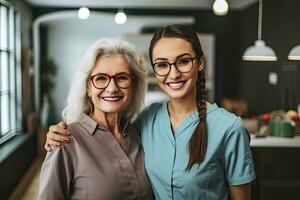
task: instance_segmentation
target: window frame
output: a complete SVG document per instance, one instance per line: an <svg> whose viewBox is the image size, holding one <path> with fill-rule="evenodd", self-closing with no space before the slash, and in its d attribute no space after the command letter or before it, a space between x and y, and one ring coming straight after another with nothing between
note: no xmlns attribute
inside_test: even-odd
<svg viewBox="0 0 300 200"><path fill-rule="evenodd" d="M5 54L7 55L7 63L5 67L7 67L8 79L7 78L8 86L7 90L1 90L2 88L0 86L0 114L2 109L1 100L4 95L8 95L8 129L5 133L1 128L1 114L0 117L0 145L14 136L21 133L22 127L22 116L21 93L22 88L21 79L21 46L20 23L20 15L18 9L11 3L4 0L0 0L0 8L4 6L7 10L6 17L7 25L6 38L7 46L6 48L2 48L0 43L0 67L4 67L2 65L2 55ZM0 77L2 76L1 71L3 70L0 68ZM1 43L1 37L0 40Z"/></svg>

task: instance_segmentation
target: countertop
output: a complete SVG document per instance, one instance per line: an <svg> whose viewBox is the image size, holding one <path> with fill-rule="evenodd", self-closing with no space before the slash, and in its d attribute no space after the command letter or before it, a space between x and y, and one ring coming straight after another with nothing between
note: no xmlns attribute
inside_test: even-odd
<svg viewBox="0 0 300 200"><path fill-rule="evenodd" d="M251 139L250 146L253 147L257 147L276 148L300 148L300 136L288 137L277 137L271 136L261 137L257 137L253 135L251 135Z"/></svg>

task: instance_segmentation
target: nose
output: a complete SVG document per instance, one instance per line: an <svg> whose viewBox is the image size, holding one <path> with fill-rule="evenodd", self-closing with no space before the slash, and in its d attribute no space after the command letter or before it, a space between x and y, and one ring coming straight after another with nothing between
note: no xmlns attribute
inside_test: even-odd
<svg viewBox="0 0 300 200"><path fill-rule="evenodd" d="M111 79L108 85L105 89L106 92L114 92L118 90L118 87L115 82L114 78L111 78Z"/></svg>
<svg viewBox="0 0 300 200"><path fill-rule="evenodd" d="M174 79L178 79L176 78L180 77L181 74L177 69L175 65L176 64L172 64L170 67L170 71L168 76L170 77L168 78Z"/></svg>

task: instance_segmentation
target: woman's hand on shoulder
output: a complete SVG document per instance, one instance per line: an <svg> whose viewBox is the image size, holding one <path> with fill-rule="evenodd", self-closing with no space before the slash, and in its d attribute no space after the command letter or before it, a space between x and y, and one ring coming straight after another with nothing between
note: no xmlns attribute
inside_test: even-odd
<svg viewBox="0 0 300 200"><path fill-rule="evenodd" d="M49 131L47 133L47 137L46 142L44 148L47 150L45 151L51 152L53 147L60 147L61 143L68 143L69 141L70 133L67 129L67 125L63 122L58 123L60 124L53 125L49 127Z"/></svg>

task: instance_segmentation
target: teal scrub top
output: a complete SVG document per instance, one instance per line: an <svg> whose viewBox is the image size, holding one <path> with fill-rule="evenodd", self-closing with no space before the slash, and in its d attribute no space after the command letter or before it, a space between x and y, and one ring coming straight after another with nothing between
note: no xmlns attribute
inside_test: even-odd
<svg viewBox="0 0 300 200"><path fill-rule="evenodd" d="M216 200L222 200L229 199L229 185L239 185L248 183L256 179L253 163L249 142L250 142L249 134L242 124L241 118L213 104L207 108L208 142L207 150L204 161L200 164L194 164L190 171L186 171L186 167L189 159L188 143L199 121L198 112L192 113L186 117L173 135L167 106L167 102L153 104L148 107L140 114L135 123L141 134L141 138L145 154L145 167L151 183L156 199L166 200L173 199L197 200L201 199Z"/></svg>

